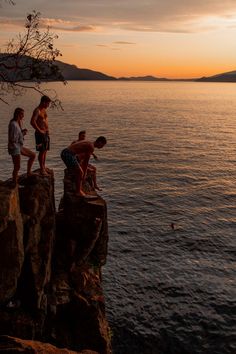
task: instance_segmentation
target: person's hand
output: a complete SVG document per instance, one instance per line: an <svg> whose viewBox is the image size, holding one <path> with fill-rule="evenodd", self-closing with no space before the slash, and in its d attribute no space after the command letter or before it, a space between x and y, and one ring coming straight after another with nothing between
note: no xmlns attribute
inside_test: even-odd
<svg viewBox="0 0 236 354"><path fill-rule="evenodd" d="M25 128L26 129L22 129L22 133L24 137L27 133L29 131Z"/></svg>
<svg viewBox="0 0 236 354"><path fill-rule="evenodd" d="M42 134L45 134L45 131L44 131L40 129L41 130L38 129L37 131Z"/></svg>

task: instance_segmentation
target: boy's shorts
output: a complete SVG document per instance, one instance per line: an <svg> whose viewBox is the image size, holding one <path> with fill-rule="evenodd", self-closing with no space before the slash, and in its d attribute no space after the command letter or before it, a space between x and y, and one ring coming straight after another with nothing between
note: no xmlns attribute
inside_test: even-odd
<svg viewBox="0 0 236 354"><path fill-rule="evenodd" d="M70 169L71 168L75 168L79 167L79 163L75 155L67 148L65 148L61 153L61 157L66 166Z"/></svg>
<svg viewBox="0 0 236 354"><path fill-rule="evenodd" d="M50 138L48 133L41 133L37 131L35 131L35 132L36 150L40 152L47 151L49 150L50 146Z"/></svg>

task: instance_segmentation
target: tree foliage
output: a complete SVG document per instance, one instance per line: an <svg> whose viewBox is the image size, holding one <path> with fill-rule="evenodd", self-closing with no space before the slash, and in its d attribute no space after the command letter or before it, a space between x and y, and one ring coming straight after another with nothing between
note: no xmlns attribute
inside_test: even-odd
<svg viewBox="0 0 236 354"><path fill-rule="evenodd" d="M58 38L57 34L51 33L49 26L45 29L40 29L40 13L35 11L27 15L24 32L19 34L17 37L9 41L4 52L0 54L0 100L7 103L6 98L8 94L20 95L28 89L33 89L41 94L45 94L45 92L41 87L42 82L49 81L59 81L66 82L61 72L56 63L56 59L61 55L60 51L54 47L54 41ZM51 97L55 105L60 105L60 101L57 98L54 91L54 97Z"/></svg>

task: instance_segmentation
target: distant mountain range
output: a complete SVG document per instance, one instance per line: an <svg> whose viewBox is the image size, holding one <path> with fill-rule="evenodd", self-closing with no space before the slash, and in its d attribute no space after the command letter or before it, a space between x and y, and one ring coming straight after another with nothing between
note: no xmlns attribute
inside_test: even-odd
<svg viewBox="0 0 236 354"><path fill-rule="evenodd" d="M81 69L74 65L68 64L60 61L56 61L55 63L60 69L63 75L66 80L117 80L115 77L109 76L100 72L95 71L87 69Z"/></svg>
<svg viewBox="0 0 236 354"><path fill-rule="evenodd" d="M153 76L147 75L149 76L127 77L121 77L116 80L129 81L169 81L169 79L165 78L158 78Z"/></svg>
<svg viewBox="0 0 236 354"><path fill-rule="evenodd" d="M229 72L223 73L208 77L203 77L195 80L195 81L210 82L236 82L236 71L231 71Z"/></svg>
<svg viewBox="0 0 236 354"><path fill-rule="evenodd" d="M118 78L111 76L109 76L103 73L87 69L81 69L74 65L68 64L65 63L60 61L56 61L56 63L60 69L63 75L66 80L109 80L136 81L168 81L168 79L164 78L157 78L153 76L131 77L124 77Z"/></svg>
<svg viewBox="0 0 236 354"><path fill-rule="evenodd" d="M153 76L149 75L145 76L129 77L122 77L118 78L111 76L105 74L100 72L87 69L81 69L74 65L69 64L59 61L55 61L55 63L59 68L63 75L66 80L82 80L86 81L93 80L99 80L128 81L186 81L209 82L236 82L236 71L227 72L208 77L197 78L191 79L176 79L160 78ZM17 81L22 81L26 80L29 81L31 77L34 82L34 76L35 72L30 72L26 70L23 72L18 70L16 71L7 73L7 77L13 80L17 78ZM42 63L40 70L44 72L45 81L47 81L49 76L48 75L47 67ZM49 77L51 81L58 81L58 73ZM29 57L23 57L22 62L24 63L32 61L33 59ZM0 53L0 61L4 62L3 61L5 54ZM4 68L2 65L1 72ZM1 82L1 75L0 80ZM4 72L1 73L4 74Z"/></svg>
<svg viewBox="0 0 236 354"><path fill-rule="evenodd" d="M67 64L59 61L55 63L57 64L61 70L66 80L107 80L130 81L195 81L200 82L198 81L205 82L236 82L236 71L227 72L208 77L197 78L191 79L177 79L159 78L151 75L134 77L124 77L116 78L112 76L109 76L100 72L95 71L87 69L81 69L73 65Z"/></svg>

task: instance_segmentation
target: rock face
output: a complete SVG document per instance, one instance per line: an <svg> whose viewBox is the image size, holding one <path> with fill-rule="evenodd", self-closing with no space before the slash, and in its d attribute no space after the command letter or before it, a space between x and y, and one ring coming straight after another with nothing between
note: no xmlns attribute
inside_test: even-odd
<svg viewBox="0 0 236 354"><path fill-rule="evenodd" d="M0 210L0 271L1 277L0 290L0 335L7 335L29 340L37 340L51 343L59 347L75 351L89 350L102 354L111 353L109 329L105 314L105 307L101 281L101 267L106 261L108 239L106 205L105 201L96 195L91 186L89 178L86 185L88 192L96 198L87 200L74 196L74 176L69 174L65 170L64 193L59 212L55 213L54 194L54 180L52 171L48 177L38 175L28 178L21 176L19 188L13 188L9 182L0 182L0 201L2 206ZM0 353L2 347L0 338Z"/></svg>
<svg viewBox="0 0 236 354"><path fill-rule="evenodd" d="M36 354L38 353L49 354L97 354L99 353L93 351L87 350L80 352L71 351L67 349L57 348L54 346L50 344L42 343L37 341L25 340L8 336L0 336L0 353L4 354L5 353L11 354L23 353Z"/></svg>
<svg viewBox="0 0 236 354"><path fill-rule="evenodd" d="M23 232L23 222L20 210L19 196L17 191L2 183L0 183L1 206L0 211L0 250L2 250L0 260L0 304L5 302L14 295L17 287L17 282L20 275L24 259Z"/></svg>

